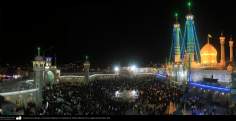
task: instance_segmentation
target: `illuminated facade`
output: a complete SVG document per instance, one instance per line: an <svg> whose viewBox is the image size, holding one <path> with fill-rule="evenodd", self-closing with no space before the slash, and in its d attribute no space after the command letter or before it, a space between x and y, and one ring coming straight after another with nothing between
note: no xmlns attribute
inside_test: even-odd
<svg viewBox="0 0 236 121"><path fill-rule="evenodd" d="M38 54L33 62L34 77L34 81L36 86L37 89L38 87L38 93L36 95L37 100L36 103L39 108L42 104L42 91L43 87L49 84L50 86L51 87L53 83L54 83L58 80L60 76L60 72L57 68L56 65L52 66L52 62L51 64L52 58L50 57L45 57L40 56L40 47L36 50L38 50Z"/></svg>
<svg viewBox="0 0 236 121"><path fill-rule="evenodd" d="M201 83L208 79L213 79L217 80L217 83L224 87L231 88L231 84L233 79L232 74L236 72L234 72L233 57L233 49L234 49L232 37L229 42L230 58L228 64L225 58L225 43L226 37L221 33L219 38L220 50L218 53L216 48L210 42L211 35L208 35L208 42L200 48L195 26L194 17L191 13L190 8L192 3L188 3L189 9L189 13L186 15L186 19L183 37L180 42L179 39L181 37L180 26L179 22L174 24L173 33L173 38L171 48L170 60L168 62L166 66L166 72L167 76L171 80L170 82L178 83L179 84L183 84L183 82L196 85L200 87L209 87L207 86L199 85L194 83ZM181 43L180 51L181 55L180 61L179 63L178 56L178 43ZM220 60L217 60L218 56L219 52ZM216 88L213 87L209 89Z"/></svg>
<svg viewBox="0 0 236 121"><path fill-rule="evenodd" d="M221 51L221 59L219 62L217 61L218 55L216 48L211 44L210 45L209 38L210 38L208 35L208 41L201 49L200 53L201 57L201 61L200 65L193 67L191 67L191 75L192 81L203 81L205 77L206 78L211 78L218 79L218 82L229 83L232 81L231 74L233 71L233 60L229 60L229 63L226 67L225 58L225 51L224 42L225 40L221 38L225 38L222 33L220 37ZM233 40L229 41L230 55L233 56ZM233 58L232 56L231 58Z"/></svg>
<svg viewBox="0 0 236 121"><path fill-rule="evenodd" d="M42 91L44 86L49 83L49 84L53 84L60 76L60 70L57 69L56 65L53 66L51 62L52 58L48 57L44 58L43 56L40 56L40 48L37 48L38 52L37 56L36 56L32 62L33 66L33 78L32 80L28 80L26 81L22 80L14 85L13 88L8 89L8 87L7 86L4 92L0 92L0 95L5 97L6 99L7 100L15 104L19 107L23 107L27 108L27 103L32 102L36 104L36 108L41 108L42 102ZM22 86L24 86L23 85L26 87L24 88L17 88ZM29 86L26 86L24 85L28 85Z"/></svg>

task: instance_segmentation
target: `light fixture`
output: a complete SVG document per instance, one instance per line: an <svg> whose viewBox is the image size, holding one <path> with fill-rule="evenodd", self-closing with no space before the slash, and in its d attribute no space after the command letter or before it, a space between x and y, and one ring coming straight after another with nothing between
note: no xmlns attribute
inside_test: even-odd
<svg viewBox="0 0 236 121"><path fill-rule="evenodd" d="M136 65L132 65L131 67L131 71L135 71L137 69Z"/></svg>
<svg viewBox="0 0 236 121"><path fill-rule="evenodd" d="M117 66L115 66L114 69L115 72L119 72L120 68Z"/></svg>

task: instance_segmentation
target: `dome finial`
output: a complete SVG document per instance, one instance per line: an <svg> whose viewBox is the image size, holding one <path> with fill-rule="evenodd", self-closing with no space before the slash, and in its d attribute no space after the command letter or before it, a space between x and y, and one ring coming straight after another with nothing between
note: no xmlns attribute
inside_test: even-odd
<svg viewBox="0 0 236 121"><path fill-rule="evenodd" d="M212 37L209 33L208 36L208 45L210 42L209 43L210 39L211 37L212 39Z"/></svg>
<svg viewBox="0 0 236 121"><path fill-rule="evenodd" d="M191 0L190 2L189 0L187 4L189 12L191 13L192 4Z"/></svg>
<svg viewBox="0 0 236 121"><path fill-rule="evenodd" d="M178 14L179 13L175 12L175 17L177 23L178 21Z"/></svg>
<svg viewBox="0 0 236 121"><path fill-rule="evenodd" d="M221 36L223 36L223 32L221 32Z"/></svg>
<svg viewBox="0 0 236 121"><path fill-rule="evenodd" d="M232 34L230 37L230 41L233 41Z"/></svg>
<svg viewBox="0 0 236 121"><path fill-rule="evenodd" d="M37 49L38 53L38 56L40 56L40 49L42 48L38 47Z"/></svg>

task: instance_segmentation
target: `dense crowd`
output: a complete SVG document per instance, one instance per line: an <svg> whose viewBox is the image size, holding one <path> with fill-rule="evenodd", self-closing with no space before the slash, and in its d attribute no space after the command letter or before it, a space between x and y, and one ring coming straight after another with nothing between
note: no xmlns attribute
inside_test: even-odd
<svg viewBox="0 0 236 121"><path fill-rule="evenodd" d="M189 110L191 115L233 115L235 112L235 107L230 107L230 105L226 103L221 102L221 103L214 101L212 101L211 96L209 96L205 94L195 95L188 93L189 94L185 94L180 100L180 104L184 111L185 110ZM221 98L223 97L218 97Z"/></svg>
<svg viewBox="0 0 236 121"><path fill-rule="evenodd" d="M0 96L0 115L37 115L37 111L35 103L31 102L28 102L26 108L23 106L19 106L7 100L2 96Z"/></svg>
<svg viewBox="0 0 236 121"><path fill-rule="evenodd" d="M155 114L165 114L168 106L170 102L178 103L180 98L182 94L180 90L177 90L168 86L152 77L143 77L145 78L127 79L118 78L114 80L98 80L92 81L85 85L74 85L63 83L55 85L50 89L45 89L44 94L44 100L43 105L42 115L127 115L132 114L130 115L138 114L136 115ZM133 102L131 101L122 101L114 100L114 95L116 90L139 90L139 98Z"/></svg>
<svg viewBox="0 0 236 121"><path fill-rule="evenodd" d="M220 108L215 104L207 99L208 98L205 94L199 95L193 95L189 93L185 93L185 90L181 90L173 87L165 83L165 81L159 80L154 77L140 77L138 78L116 78L112 80L94 80L87 83L61 83L53 85L50 87L45 87L43 90L43 101L41 109L36 110L36 105L33 103L28 103L26 108L22 107L12 108L10 112L18 112L11 114L40 115L163 115L168 114L181 115L185 114L190 115L205 115L228 114L232 114L234 113L233 109L227 110L229 108ZM138 90L138 98L133 101L123 100L117 100L114 95L117 90L121 91L124 90ZM0 109L2 109L7 107L2 104L7 103L1 97ZM223 111L220 114L219 111ZM0 114L2 113L0 110Z"/></svg>

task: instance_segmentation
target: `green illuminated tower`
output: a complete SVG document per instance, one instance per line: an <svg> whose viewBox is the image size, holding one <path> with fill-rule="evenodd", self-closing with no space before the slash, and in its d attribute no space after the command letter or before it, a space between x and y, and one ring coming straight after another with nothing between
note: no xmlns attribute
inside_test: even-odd
<svg viewBox="0 0 236 121"><path fill-rule="evenodd" d="M173 26L173 30L172 41L171 50L169 60L169 62L180 63L181 61L181 47L180 49L181 41L181 30L180 25L178 21L178 13L175 13L176 22L175 23Z"/></svg>
<svg viewBox="0 0 236 121"><path fill-rule="evenodd" d="M186 19L184 33L182 44L181 51L181 57L182 59L185 57L187 58L184 58L192 62L200 62L200 50L198 38L196 32L195 24L194 19L194 17L192 13L191 14L191 9L192 3L190 2L188 2L187 7L188 5L189 12L186 16Z"/></svg>

